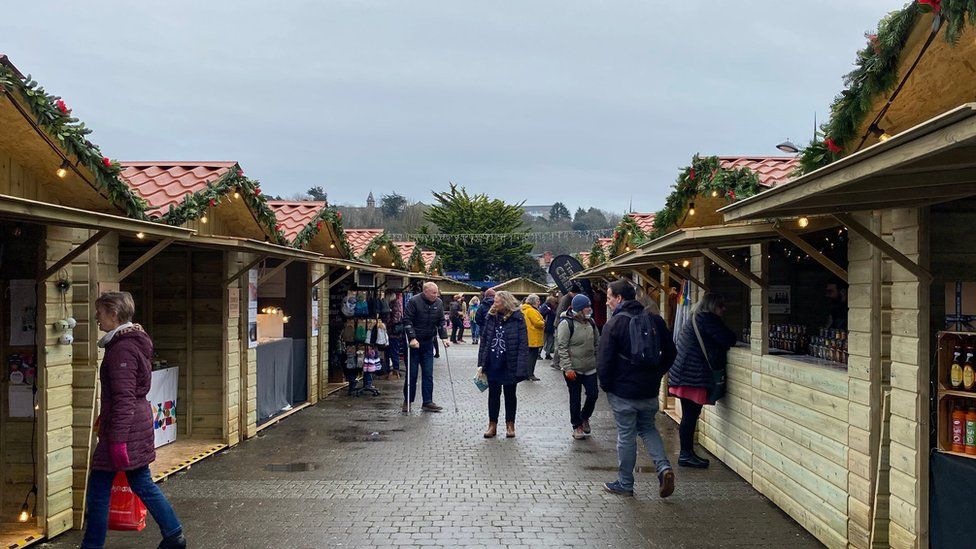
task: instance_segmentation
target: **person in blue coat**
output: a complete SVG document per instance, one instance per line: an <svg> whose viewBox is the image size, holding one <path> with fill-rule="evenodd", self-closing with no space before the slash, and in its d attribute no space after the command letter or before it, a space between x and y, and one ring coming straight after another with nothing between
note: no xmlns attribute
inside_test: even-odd
<svg viewBox="0 0 976 549"><path fill-rule="evenodd" d="M489 424L484 438L493 438L497 433L497 425L502 392L505 396L506 438L515 437L515 423L517 403L516 390L517 384L529 377L529 347L528 336L524 318L519 303L510 292L501 291L496 293L494 300L485 318L478 358L478 365L488 380L488 402Z"/></svg>
<svg viewBox="0 0 976 549"><path fill-rule="evenodd" d="M485 291L481 305L476 313L475 322L479 327L482 332L484 331L485 321L488 313L493 305L496 295L495 289L490 288Z"/></svg>
<svg viewBox="0 0 976 549"><path fill-rule="evenodd" d="M685 323L677 339L677 356L669 372L669 392L680 399L682 406L682 416L679 428L681 448L678 464L685 467L707 468L710 462L694 453L694 437L698 419L704 405L715 404L709 391L716 385L714 372L726 369L728 351L737 341L736 334L724 324L722 317L725 311L725 299L720 294L706 293L695 309L693 320ZM696 324L698 329L697 336L695 329Z"/></svg>

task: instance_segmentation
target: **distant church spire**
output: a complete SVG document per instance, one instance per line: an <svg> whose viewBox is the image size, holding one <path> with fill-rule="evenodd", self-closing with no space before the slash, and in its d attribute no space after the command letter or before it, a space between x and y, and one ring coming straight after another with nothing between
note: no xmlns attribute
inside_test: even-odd
<svg viewBox="0 0 976 549"><path fill-rule="evenodd" d="M367 199L367 207L370 208L375 208L375 201L373 193L370 190L370 192Z"/></svg>

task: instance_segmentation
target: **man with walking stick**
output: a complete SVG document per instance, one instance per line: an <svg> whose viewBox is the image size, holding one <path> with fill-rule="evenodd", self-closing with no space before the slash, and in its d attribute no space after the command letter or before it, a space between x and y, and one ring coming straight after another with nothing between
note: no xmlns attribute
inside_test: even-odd
<svg viewBox="0 0 976 549"><path fill-rule="evenodd" d="M409 342L408 374L404 384L404 400L401 411L407 413L416 396L416 392L418 375L422 374L422 410L432 412L440 412L442 407L433 402L433 366L435 338L440 337L445 348L449 347L448 335L444 323L444 307L439 295L438 286L432 282L425 282L422 293L414 296L407 303L403 319L404 329Z"/></svg>

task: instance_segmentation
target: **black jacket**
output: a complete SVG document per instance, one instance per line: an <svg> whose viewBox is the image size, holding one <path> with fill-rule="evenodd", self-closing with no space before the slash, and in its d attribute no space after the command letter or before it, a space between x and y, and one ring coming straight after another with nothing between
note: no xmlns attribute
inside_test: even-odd
<svg viewBox="0 0 976 549"><path fill-rule="evenodd" d="M624 311L634 316L642 312L643 306L634 300L624 302L607 322L603 329L597 351L597 365L600 384L605 391L622 398L638 400L657 398L659 392L661 379L671 366L675 358L676 352L671 333L661 316L652 315L662 351L661 363L657 369L651 369L633 364L627 357L630 351L629 330L630 317L620 314Z"/></svg>
<svg viewBox="0 0 976 549"><path fill-rule="evenodd" d="M405 309L403 320L408 339L415 339L423 341L432 339L439 335L441 339L447 339L448 335L444 323L444 309L442 300L438 298L432 303L427 301L421 292L409 300Z"/></svg>
<svg viewBox="0 0 976 549"><path fill-rule="evenodd" d="M727 352L737 341L735 333L724 324L721 318L713 313L698 312L695 316L703 342L708 352L708 360L706 360L695 333L692 321L687 321L680 332L677 343L678 355L669 372L669 386L701 387L710 388L714 383L713 371L725 368L727 363Z"/></svg>
<svg viewBox="0 0 976 549"><path fill-rule="evenodd" d="M548 335L554 335L556 328L556 311L550 307L548 303L543 303L539 310L540 314L544 317L545 321L544 333Z"/></svg>
<svg viewBox="0 0 976 549"><path fill-rule="evenodd" d="M479 308L476 314L475 322L481 330L485 330L485 323L488 312L491 308L494 302L494 298L486 298L479 306Z"/></svg>
<svg viewBox="0 0 976 549"><path fill-rule="evenodd" d="M513 312L508 318L503 318L497 314L486 314L485 319L484 329L478 355L478 366L488 370L489 354L493 352L493 345L502 345L505 349L505 368L494 377L494 372L486 371L489 383L493 385L505 385L518 383L529 377L529 356L528 335L523 314L518 310ZM495 335L499 327L502 332L500 340L496 340Z"/></svg>

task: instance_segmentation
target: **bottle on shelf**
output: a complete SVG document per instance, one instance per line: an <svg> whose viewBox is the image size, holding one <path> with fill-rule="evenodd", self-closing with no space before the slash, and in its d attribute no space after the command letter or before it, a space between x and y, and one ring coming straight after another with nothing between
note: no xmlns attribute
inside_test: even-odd
<svg viewBox="0 0 976 549"><path fill-rule="evenodd" d="M965 446L965 453L971 455L976 455L976 408L970 406L966 414L964 448Z"/></svg>
<svg viewBox="0 0 976 549"><path fill-rule="evenodd" d="M966 412L957 404L953 407L951 426L951 450L954 452L965 452L965 432Z"/></svg>
<svg viewBox="0 0 976 549"><path fill-rule="evenodd" d="M966 347L966 356L963 367L963 388L967 391L973 391L976 387L976 370L974 370L973 361L974 350L973 347Z"/></svg>
<svg viewBox="0 0 976 549"><path fill-rule="evenodd" d="M962 360L961 362L962 348L956 344L953 351L953 357L950 369L950 388L954 390L961 390L963 381Z"/></svg>

